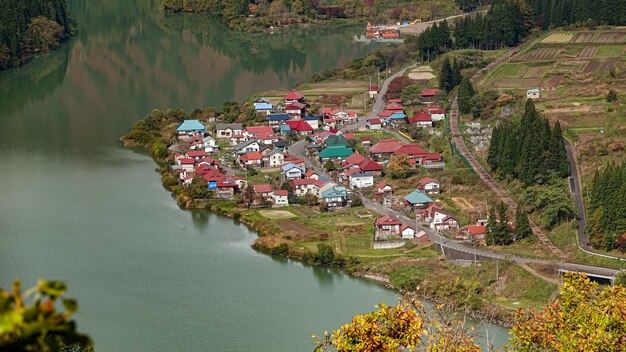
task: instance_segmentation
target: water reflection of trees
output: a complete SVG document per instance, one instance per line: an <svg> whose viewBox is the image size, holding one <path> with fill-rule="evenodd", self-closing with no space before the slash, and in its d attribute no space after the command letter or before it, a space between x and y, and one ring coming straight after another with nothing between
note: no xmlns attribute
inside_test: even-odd
<svg viewBox="0 0 626 352"><path fill-rule="evenodd" d="M49 95L60 85L64 78L67 68L71 43L65 43L53 52L43 55L33 60L26 65L19 68L13 69L3 72L0 76L0 117L5 116L9 116L13 113L22 111L25 106L33 102L39 101Z"/></svg>
<svg viewBox="0 0 626 352"><path fill-rule="evenodd" d="M264 33L248 33L229 30L221 20L204 14L165 14L159 23L166 32L173 33L180 33L184 31L191 31L196 37L198 42L211 47L219 53L239 60L244 68L255 73L260 73L269 69L278 73L285 73L294 68L303 70L307 61L307 57L322 45L328 49L338 52L351 51L355 48L346 48L345 44L348 40L358 29L352 26L342 28L334 27L292 28L272 34ZM324 38L323 44L319 39Z"/></svg>

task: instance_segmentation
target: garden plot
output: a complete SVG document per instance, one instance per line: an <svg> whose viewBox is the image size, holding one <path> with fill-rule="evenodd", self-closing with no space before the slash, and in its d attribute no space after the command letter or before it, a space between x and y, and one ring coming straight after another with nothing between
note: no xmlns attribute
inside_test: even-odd
<svg viewBox="0 0 626 352"><path fill-rule="evenodd" d="M626 38L626 32L608 33L603 33L585 32L583 33L578 33L573 40L573 43L624 43Z"/></svg>
<svg viewBox="0 0 626 352"><path fill-rule="evenodd" d="M598 51L598 47L593 46L589 46L584 48L579 57L582 59L587 58L591 58L595 56Z"/></svg>
<svg viewBox="0 0 626 352"><path fill-rule="evenodd" d="M522 54L514 58L513 61L526 61L530 62L539 61L544 61L555 60L563 50L559 48L538 48Z"/></svg>
<svg viewBox="0 0 626 352"><path fill-rule="evenodd" d="M541 79L504 79L502 80L498 80L493 82L493 86L496 88L520 88L518 89L524 88L528 89L533 88L540 86L543 80Z"/></svg>
<svg viewBox="0 0 626 352"><path fill-rule="evenodd" d="M550 35L544 39L543 38L542 43L546 44L563 43L569 43L574 37L575 36L571 33L556 33Z"/></svg>
<svg viewBox="0 0 626 352"><path fill-rule="evenodd" d="M563 79L564 78L562 75L558 75L551 78L551 79L547 81L543 84L542 89L547 90L556 90L556 89Z"/></svg>
<svg viewBox="0 0 626 352"><path fill-rule="evenodd" d="M527 79L532 78L543 78L550 68L550 66L535 66L533 67L529 67L522 77L523 78Z"/></svg>
<svg viewBox="0 0 626 352"><path fill-rule="evenodd" d="M579 73L583 72L589 63L589 61L583 60L577 60L573 61L558 61L555 67L553 72L559 74Z"/></svg>
<svg viewBox="0 0 626 352"><path fill-rule="evenodd" d="M295 218L297 216L289 211L281 210L259 210L259 214L268 219L279 220Z"/></svg>

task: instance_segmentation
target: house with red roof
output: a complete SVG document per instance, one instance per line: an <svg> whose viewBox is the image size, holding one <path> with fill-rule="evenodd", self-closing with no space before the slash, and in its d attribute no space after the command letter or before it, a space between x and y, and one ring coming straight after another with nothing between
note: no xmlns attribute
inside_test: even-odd
<svg viewBox="0 0 626 352"><path fill-rule="evenodd" d="M313 179L318 180L320 179L320 175L317 173L312 169L308 169L305 173L305 178Z"/></svg>
<svg viewBox="0 0 626 352"><path fill-rule="evenodd" d="M248 140L243 134L236 134L229 137L229 144L232 146L236 146L245 142Z"/></svg>
<svg viewBox="0 0 626 352"><path fill-rule="evenodd" d="M440 194L441 188L441 183L437 180L433 178L429 177L425 177L421 179L420 179L417 184L417 188L421 190L424 193L428 195L436 194Z"/></svg>
<svg viewBox="0 0 626 352"><path fill-rule="evenodd" d="M400 228L400 234L403 240L404 239L409 240L414 238L416 233L414 228L411 226L407 224L402 224L402 226Z"/></svg>
<svg viewBox="0 0 626 352"><path fill-rule="evenodd" d="M467 238L471 240L472 239L479 242L481 244L485 244L485 236L487 233L487 227L483 225L467 225L463 230L463 231L467 236Z"/></svg>
<svg viewBox="0 0 626 352"><path fill-rule="evenodd" d="M235 191L239 188L232 178L224 178L216 182L215 187L215 193L217 198L226 199L230 199L234 198Z"/></svg>
<svg viewBox="0 0 626 352"><path fill-rule="evenodd" d="M304 99L304 95L296 90L293 90L287 94L283 99L285 106L295 103L299 102L300 103L305 103Z"/></svg>
<svg viewBox="0 0 626 352"><path fill-rule="evenodd" d="M423 110L418 110L420 111L415 112L413 116L409 118L409 122L410 124L414 124L420 127L427 128L432 128L433 124L432 125L433 122L431 117L427 112Z"/></svg>
<svg viewBox="0 0 626 352"><path fill-rule="evenodd" d="M402 223L398 217L394 215L384 215L376 220L375 225L376 227L375 240L387 240L391 236L401 236L401 229Z"/></svg>
<svg viewBox="0 0 626 352"><path fill-rule="evenodd" d="M373 119L368 119L365 127L367 128L365 129L377 130L382 129L382 125L383 123L381 119L377 118L371 118Z"/></svg>
<svg viewBox="0 0 626 352"><path fill-rule="evenodd" d="M309 178L305 178L303 179L295 179L292 185L294 190L294 194L300 197L304 196L308 193L312 194L318 197L322 196L320 190L327 182L320 180L313 179Z"/></svg>
<svg viewBox="0 0 626 352"><path fill-rule="evenodd" d="M385 110L387 110L395 112L402 112L404 109L403 105L399 103L390 103L385 106Z"/></svg>
<svg viewBox="0 0 626 352"><path fill-rule="evenodd" d="M289 126L289 129L295 131L299 134L302 135L313 134L314 131L311 125L305 120L291 120L284 123L288 126Z"/></svg>
<svg viewBox="0 0 626 352"><path fill-rule="evenodd" d="M262 139L269 136L273 136L274 134L273 128L270 126L250 126L243 131L243 136L247 138L248 140L253 139Z"/></svg>
<svg viewBox="0 0 626 352"><path fill-rule="evenodd" d="M304 115L305 117L306 109L306 104L299 102L295 102L285 106L285 113L289 114L290 115L292 119L297 119L295 120L301 119Z"/></svg>
<svg viewBox="0 0 626 352"><path fill-rule="evenodd" d="M253 190L255 195L260 197L266 200L271 199L272 199L274 191L271 184L258 184L257 185L253 185Z"/></svg>
<svg viewBox="0 0 626 352"><path fill-rule="evenodd" d="M289 206L288 197L288 191L286 190L275 190L272 197L273 203L275 207Z"/></svg>
<svg viewBox="0 0 626 352"><path fill-rule="evenodd" d="M377 114L377 117L384 120L385 119L389 117L395 113L397 111L385 110Z"/></svg>
<svg viewBox="0 0 626 352"><path fill-rule="evenodd" d="M381 181L376 185L377 193L380 194L385 194L385 195L394 193L393 192L393 189L385 180Z"/></svg>
<svg viewBox="0 0 626 352"><path fill-rule="evenodd" d="M260 152L249 152L238 156L238 161L242 167L246 168L250 167L257 168L262 167L262 160L263 158Z"/></svg>
<svg viewBox="0 0 626 352"><path fill-rule="evenodd" d="M379 87L374 85L370 85L368 91L369 98L371 99L375 98L378 94L379 90Z"/></svg>
<svg viewBox="0 0 626 352"><path fill-rule="evenodd" d="M363 136L359 138L361 142L361 144L363 148L367 148L371 147L371 145L374 139L372 136Z"/></svg>
<svg viewBox="0 0 626 352"><path fill-rule="evenodd" d="M382 139L377 143L370 147L368 151L371 157L375 160L385 160L389 158L393 155L402 147L401 143L394 139Z"/></svg>
<svg viewBox="0 0 626 352"><path fill-rule="evenodd" d="M427 88L422 90L420 95L423 104L432 104L435 100L436 95L439 94L440 90L435 88Z"/></svg>
<svg viewBox="0 0 626 352"><path fill-rule="evenodd" d="M433 122L436 122L444 120L445 118L446 111L443 109L429 109L429 111L428 111Z"/></svg>
<svg viewBox="0 0 626 352"><path fill-rule="evenodd" d="M445 163L441 154L437 153L427 153L422 160L422 166L429 169L440 169L445 168Z"/></svg>

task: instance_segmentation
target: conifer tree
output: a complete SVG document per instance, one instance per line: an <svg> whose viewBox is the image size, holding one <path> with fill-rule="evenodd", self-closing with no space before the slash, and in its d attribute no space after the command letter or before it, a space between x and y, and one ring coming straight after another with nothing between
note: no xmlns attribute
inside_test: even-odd
<svg viewBox="0 0 626 352"><path fill-rule="evenodd" d="M521 206L518 205L516 212L516 224L515 228L514 235L516 241L521 240L526 238L530 238L533 233L530 225L527 212L523 210Z"/></svg>
<svg viewBox="0 0 626 352"><path fill-rule="evenodd" d="M459 87L458 100L459 111L464 114L470 113L472 106L471 101L475 94L475 90L471 82L468 77L463 77Z"/></svg>
<svg viewBox="0 0 626 352"><path fill-rule="evenodd" d="M452 62L452 67L451 65L452 73L452 84L454 87L459 86L462 80L462 76L460 66L455 57Z"/></svg>
<svg viewBox="0 0 626 352"><path fill-rule="evenodd" d="M443 90L447 93L451 91L453 87L452 82L452 70L450 61L448 57L446 57L443 62L439 77L440 83L439 88Z"/></svg>

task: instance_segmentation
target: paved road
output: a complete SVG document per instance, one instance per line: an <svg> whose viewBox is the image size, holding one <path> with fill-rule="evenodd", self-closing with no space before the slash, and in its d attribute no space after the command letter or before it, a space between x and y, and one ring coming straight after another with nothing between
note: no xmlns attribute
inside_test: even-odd
<svg viewBox="0 0 626 352"><path fill-rule="evenodd" d="M475 248L465 243L449 239L439 234L427 227L419 226L418 231L423 230L428 234L431 241L445 248L451 249L456 251L493 259L498 260L510 260L517 264L522 265L532 263L550 265L568 270L592 273L599 275L609 276L613 276L619 271L612 269L589 266L553 260L543 260L495 253L485 250L479 248ZM289 149L290 153L297 156L305 159L305 164L314 170L328 180L333 178L328 174L318 162L313 160L306 155L306 141L302 140L293 144ZM392 214L397 216L403 221L408 224L416 224L415 220L401 213L389 208L385 207L379 203L363 197L364 206L368 209L380 214ZM414 64L389 77L384 83L374 105L374 109L383 109L385 104L384 97L390 81L402 74L409 68L414 67ZM377 110L374 110L366 116L375 116ZM504 54L503 61L513 54ZM361 121L362 126L364 126L366 118Z"/></svg>
<svg viewBox="0 0 626 352"><path fill-rule="evenodd" d="M587 216L584 203L582 190L582 184L575 158L572 144L568 140L564 138L566 152L571 172L571 178L570 185L572 197L578 214L577 227L578 247L583 251L589 254L625 261L625 258L608 255L595 252L590 243L586 234Z"/></svg>

